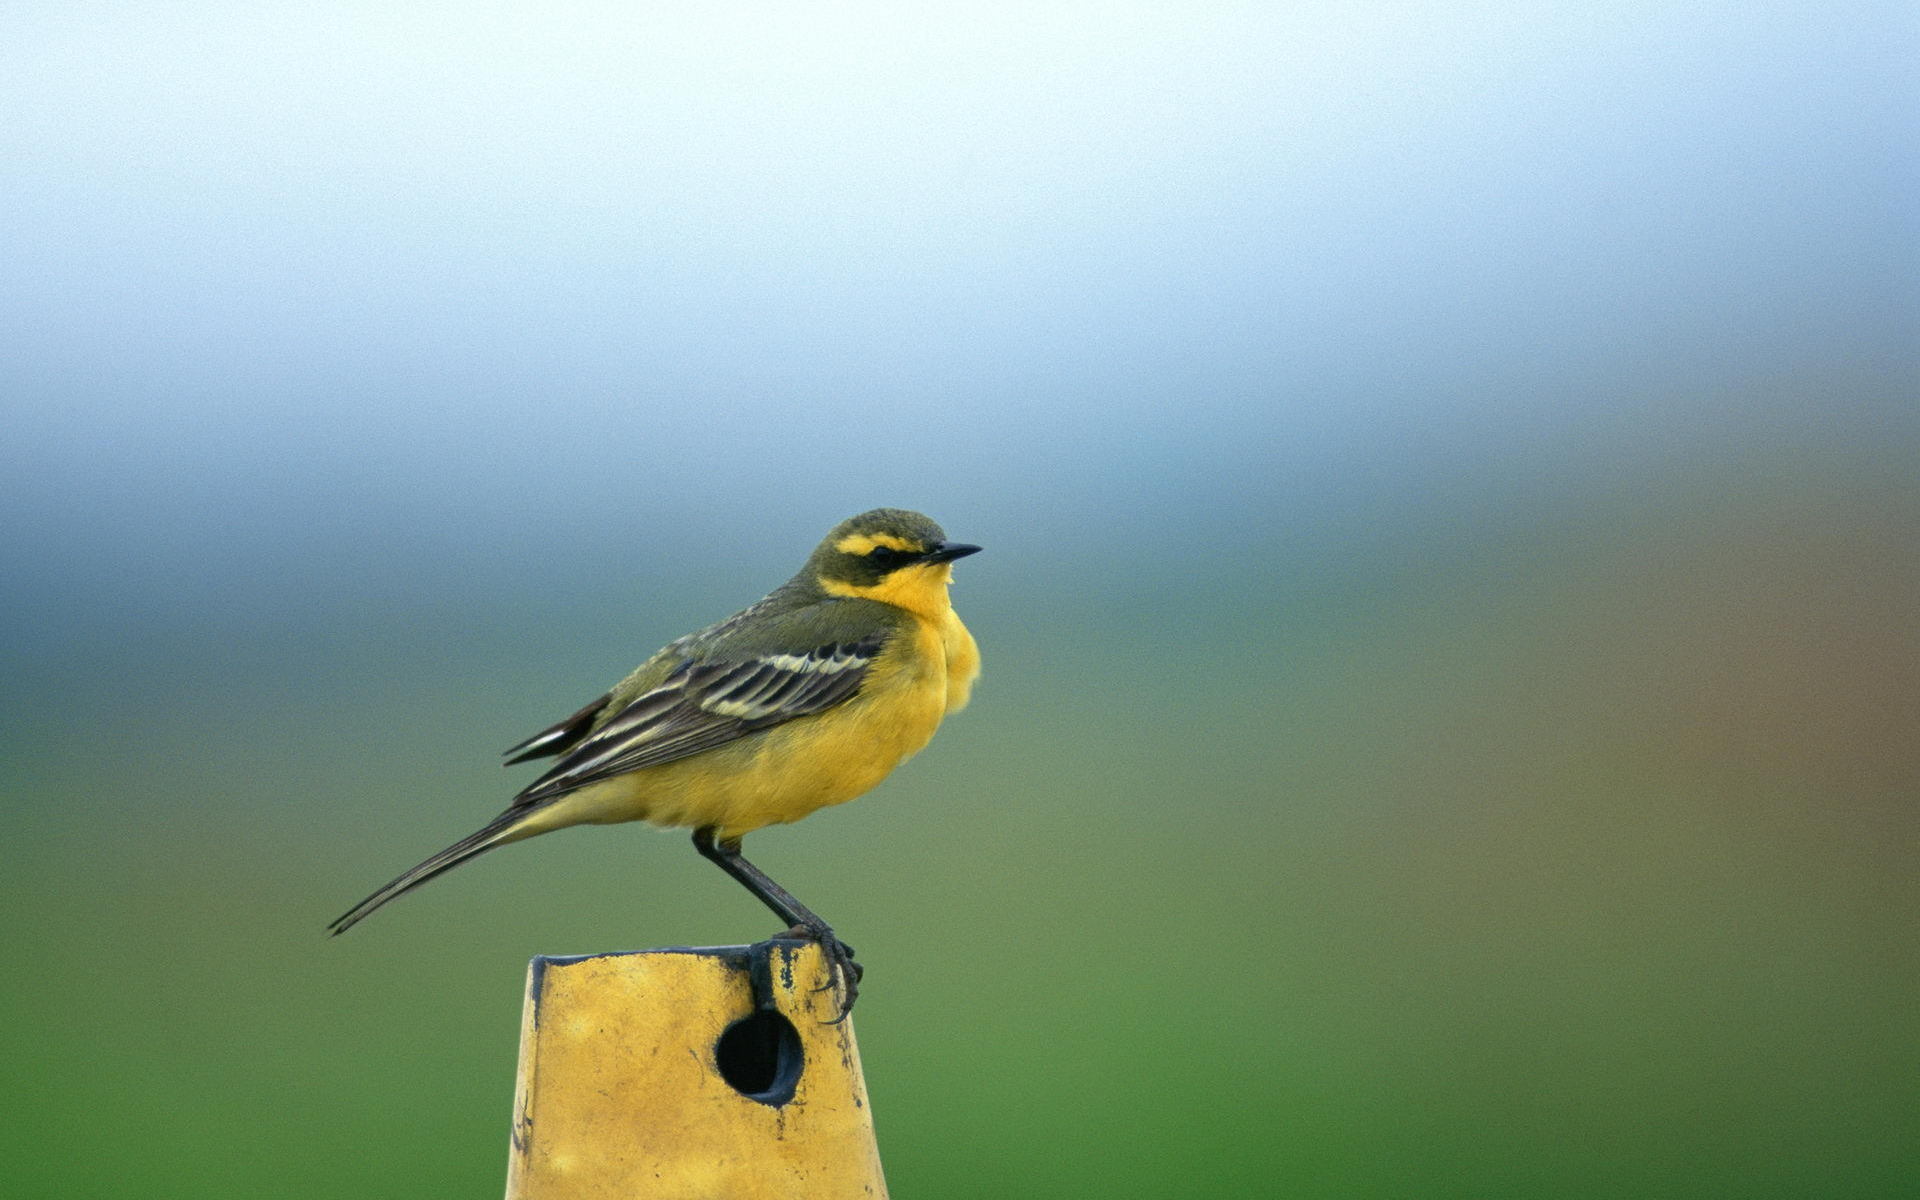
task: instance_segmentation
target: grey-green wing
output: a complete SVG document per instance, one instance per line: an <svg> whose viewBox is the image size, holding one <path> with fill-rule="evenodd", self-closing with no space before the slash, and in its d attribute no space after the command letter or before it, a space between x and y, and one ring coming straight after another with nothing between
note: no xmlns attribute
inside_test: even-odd
<svg viewBox="0 0 1920 1200"><path fill-rule="evenodd" d="M897 627L882 606L861 602L830 601L783 613L759 613L751 623L721 625L668 647L669 663L651 662L635 675L654 675L665 665L664 678L621 703L623 687L508 752L523 758L561 751L559 760L514 799L514 808L529 807L633 770L686 758L793 719L819 713L857 696L872 663Z"/></svg>

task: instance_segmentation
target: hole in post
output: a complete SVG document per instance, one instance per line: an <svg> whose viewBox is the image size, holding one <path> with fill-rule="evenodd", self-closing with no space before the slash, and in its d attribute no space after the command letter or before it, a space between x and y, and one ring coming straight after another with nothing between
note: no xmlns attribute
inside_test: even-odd
<svg viewBox="0 0 1920 1200"><path fill-rule="evenodd" d="M789 1020L776 1011L758 1010L728 1026L715 1044L715 1061L720 1074L730 1086L752 1100L775 1107L792 1100L805 1062L798 1032Z"/></svg>

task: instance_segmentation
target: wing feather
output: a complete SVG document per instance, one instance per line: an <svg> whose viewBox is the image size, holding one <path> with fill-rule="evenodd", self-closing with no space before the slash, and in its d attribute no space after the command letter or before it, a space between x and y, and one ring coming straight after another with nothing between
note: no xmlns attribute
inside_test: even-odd
<svg viewBox="0 0 1920 1200"><path fill-rule="evenodd" d="M576 744L590 731L593 721L612 699L612 693L602 695L565 719L535 734L503 752L503 766L562 753Z"/></svg>
<svg viewBox="0 0 1920 1200"><path fill-rule="evenodd" d="M571 742L563 757L515 798L515 807L531 806L630 771L685 758L793 719L822 712L857 695L870 665L886 643L882 634L851 642L829 643L803 653L762 654L744 659L694 662L682 665L660 686L636 698L596 728ZM543 733L522 746L538 747Z"/></svg>

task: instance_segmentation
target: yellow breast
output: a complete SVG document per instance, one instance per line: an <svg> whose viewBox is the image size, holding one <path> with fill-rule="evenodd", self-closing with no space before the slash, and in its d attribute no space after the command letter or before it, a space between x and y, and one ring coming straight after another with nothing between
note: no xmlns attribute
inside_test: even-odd
<svg viewBox="0 0 1920 1200"><path fill-rule="evenodd" d="M946 713L958 712L969 702L972 688L980 672L981 660L976 642L956 613L949 607L941 627L941 641L946 670Z"/></svg>

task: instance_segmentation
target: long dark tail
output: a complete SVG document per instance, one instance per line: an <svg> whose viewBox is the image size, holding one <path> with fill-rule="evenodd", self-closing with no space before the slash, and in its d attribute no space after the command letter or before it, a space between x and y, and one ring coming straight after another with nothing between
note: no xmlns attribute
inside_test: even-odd
<svg viewBox="0 0 1920 1200"><path fill-rule="evenodd" d="M529 815L525 809L507 811L481 829L428 858L383 886L330 924L329 929L334 936L342 933L383 905L488 850L518 839L512 835L514 827Z"/></svg>

